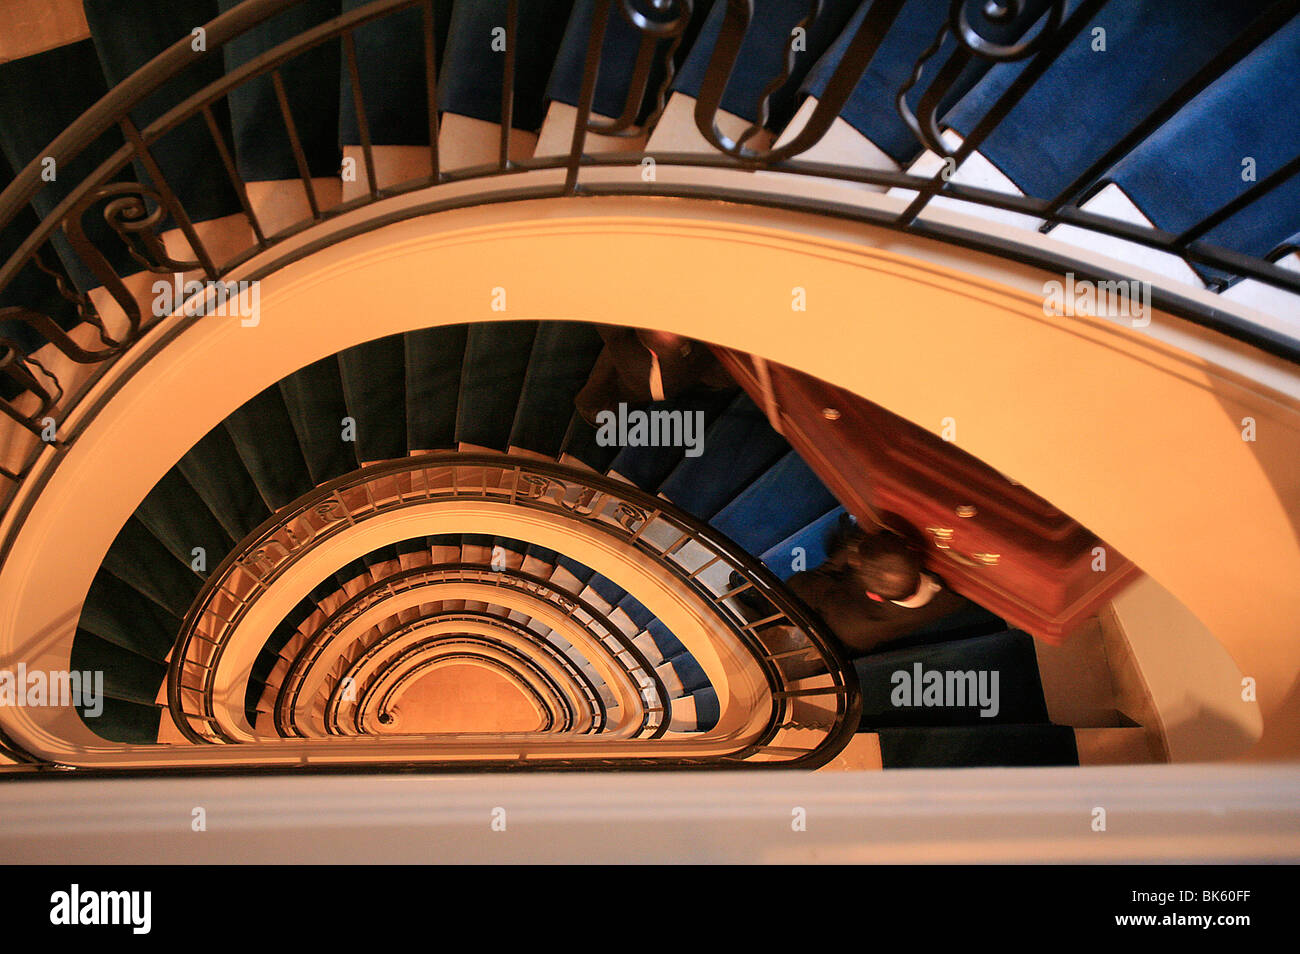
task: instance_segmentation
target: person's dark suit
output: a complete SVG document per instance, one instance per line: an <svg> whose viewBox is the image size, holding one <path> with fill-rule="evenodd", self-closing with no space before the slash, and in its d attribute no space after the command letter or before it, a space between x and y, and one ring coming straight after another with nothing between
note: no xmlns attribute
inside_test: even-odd
<svg viewBox="0 0 1300 954"><path fill-rule="evenodd" d="M796 574L785 584L817 616L843 645L850 656L858 656L872 651L882 644L902 637L934 621L969 606L970 602L944 585L924 606L912 608L902 607L892 602L871 600L849 568L832 560L817 569Z"/></svg>
<svg viewBox="0 0 1300 954"><path fill-rule="evenodd" d="M699 390L724 390L736 386L707 345L672 335L665 335L625 328L601 327L599 331L605 343L587 382L574 400L581 417L594 426L599 411L616 409L619 402L639 407L657 399L671 399ZM662 394L656 394L652 385L652 369L655 361L658 365Z"/></svg>

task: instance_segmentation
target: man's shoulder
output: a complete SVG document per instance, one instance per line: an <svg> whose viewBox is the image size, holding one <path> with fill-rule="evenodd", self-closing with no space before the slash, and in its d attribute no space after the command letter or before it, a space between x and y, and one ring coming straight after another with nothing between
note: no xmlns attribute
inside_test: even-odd
<svg viewBox="0 0 1300 954"><path fill-rule="evenodd" d="M824 565L818 568L798 572L789 578L786 582L787 587L801 597L808 593L829 591L841 585L843 574L834 568Z"/></svg>

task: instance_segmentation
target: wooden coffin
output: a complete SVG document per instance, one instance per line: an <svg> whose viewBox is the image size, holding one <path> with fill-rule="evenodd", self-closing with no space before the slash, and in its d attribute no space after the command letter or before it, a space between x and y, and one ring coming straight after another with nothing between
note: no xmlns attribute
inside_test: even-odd
<svg viewBox="0 0 1300 954"><path fill-rule="evenodd" d="M1003 617L1007 622L1045 640L1058 643L1141 573L1133 564L1063 512L953 444L852 393L781 365L754 362L748 355L716 348L725 366L844 505L869 527L874 515L895 514L912 526L926 542L928 568L943 577L953 589Z"/></svg>

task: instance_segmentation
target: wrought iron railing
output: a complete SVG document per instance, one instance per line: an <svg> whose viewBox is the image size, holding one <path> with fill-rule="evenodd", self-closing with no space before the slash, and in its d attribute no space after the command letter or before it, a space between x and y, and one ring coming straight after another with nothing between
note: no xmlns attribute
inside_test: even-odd
<svg viewBox="0 0 1300 954"><path fill-rule="evenodd" d="M353 597L313 631L309 645L295 658L287 676L280 685L276 711L276 735L281 738L303 735L296 722L303 680L338 635L364 611L409 590L449 583L477 583L501 589L504 600L512 590L546 600L561 608L568 619L588 633L594 645L603 646L612 660L616 660L632 682L648 697L635 736L657 739L667 728L668 693L662 681L642 652L602 613L578 595L555 582L516 570L459 563L424 566L389 575ZM220 657L219 651L202 662L203 678L208 681L202 698L210 705L210 681ZM367 515L349 514L349 526ZM313 543L308 540L295 556L307 552ZM422 502L433 497L412 496L409 502ZM214 721L208 725L229 742ZM277 569L277 573L287 568L288 562ZM203 714L211 721L212 712ZM454 498L464 496L453 491Z"/></svg>
<svg viewBox="0 0 1300 954"><path fill-rule="evenodd" d="M555 582L520 571L459 563L413 567L385 577L350 599L313 630L275 691L277 737L305 745L294 723L303 678L337 634L367 609L412 588L467 581L500 588L503 606L512 590L551 601L568 617L592 633L593 640L644 694L645 711L631 739L645 751L601 757L597 735L590 747L592 764L694 767L757 764L814 767L832 758L856 731L860 704L856 676L825 632L762 565L711 528L663 500L625 483L542 461L522 461L506 455L441 453L379 463L325 484L282 510L254 532L214 570L192 605L170 657L168 696L172 719L186 737L195 744L234 743L214 704L223 655L246 616L277 582L313 550L350 528L434 503L500 503L634 548L639 557L670 573L675 589L695 595L730 645L746 654L765 685L769 709L760 731L717 754L656 759L653 746L662 741L671 721L671 694L633 638L579 596ZM431 736L429 754L459 741L455 736ZM539 767L568 765L568 759L549 760L543 751L528 764Z"/></svg>
<svg viewBox="0 0 1300 954"><path fill-rule="evenodd" d="M513 634L517 640L530 642L566 675L582 697L578 706L567 705L564 721L558 728L564 732L573 729L583 714L589 719L586 731L598 734L607 723L607 713L604 701L590 677L557 646L509 620L485 614L455 613L444 612L400 626L364 647L354 658L349 659L347 667L334 682L334 687L329 693L325 717L326 731L338 735L361 734L365 729L370 682L361 684L352 674L379 658L388 647L434 624L445 623L478 624ZM508 650L512 647L504 642L479 635L474 637L457 636L455 641L481 641ZM350 722L344 716L347 689L351 687L354 705ZM431 648L442 640L435 639L419 642L414 649ZM280 686L267 685L267 689L279 692ZM532 661L519 656L521 661L533 666Z"/></svg>
<svg viewBox="0 0 1300 954"><path fill-rule="evenodd" d="M927 176L801 159L829 130L903 6L903 0L874 0L807 122L790 140L769 149L754 146L758 122L732 139L719 128L720 106L749 22L753 0L729 0L695 107L694 123L714 152L594 153L587 150L589 135L624 135L653 127L663 113L673 72L672 61L690 18L691 0L596 0L570 145L566 154L521 160L508 157L517 68L513 52L519 29L519 2L508 4L499 149L496 162L468 168L444 169L439 156L434 0L379 0L313 27L231 70L147 124L137 126L132 113L166 84L223 54L230 43L304 0L247 0L205 25L206 45L198 51L185 36L117 86L61 134L0 193L0 227L7 227L35 206L50 209L0 268L0 294L30 268L47 274L96 344L69 333L51 315L16 306L0 310L0 319L26 325L63 359L89 370L72 381L14 340L0 339L0 375L20 396L0 401L0 412L33 436L17 465L0 469L0 503L7 507L22 486L23 500L0 545L2 562L26 513L67 448L112 398L112 387L87 400L93 389L127 356L134 358L118 377L134 373L143 337L157 329L150 355L198 319L184 314L157 316L146 311L111 262L110 251L125 250L134 266L155 275L194 274L215 283L288 240L363 207L428 189L428 194L349 228L352 232L447 209L524 199L614 195L699 197L821 214L937 239L1047 269L1105 281L1124 277L1026 240L926 215L937 198L1028 215L1051 227L1064 224L1175 255L1190 264L1300 294L1300 275L1275 263L1297 249L1287 244L1259 259L1209 244L1204 237L1230 215L1268 196L1300 168L1298 156L1180 234L1119 221L1082 208L1102 172L1138 144L1296 13L1294 3L1278 1L1067 187L1050 196L1014 195L954 182L951 175L983 145L1048 68L1105 5L1105 0L1050 1L1041 20L1015 42L995 44L965 3L953 2L949 18L895 100L900 115L927 147L947 161L941 172ZM365 178L363 194L327 209L318 201L287 98L277 100L310 211L301 219L269 235L249 200L248 189L214 116L232 92L265 77L280 91L284 66L327 42L341 45L356 107ZM379 183L354 41L357 29L414 8L421 10L430 174L395 184ZM156 158L159 145L192 120L203 121L253 239L222 262L215 259ZM592 175L597 170L640 166L649 157L660 167L768 171L820 180L910 190L916 197L900 208L782 194L750 177L722 186ZM963 65L976 61L1024 63L1023 69L954 150L940 136L938 105ZM1288 360L1300 361L1295 340L1244 321L1171 285L1152 288L1154 306ZM54 193L44 175L46 159L66 171L112 132L122 143L83 179ZM600 72L622 69L631 76L627 101L613 121L595 115L593 107ZM631 63L605 62L601 43L614 16L641 32L640 52ZM105 315L72 278L73 262L89 272L122 315ZM179 259L162 247L163 227L181 232L190 254ZM985 4L979 17L1002 23L1023 4ZM105 222L115 249L104 247L86 225L97 217ZM756 111L761 120L782 76L772 76ZM437 186L479 180L482 188L450 195ZM931 62L945 35L958 41L944 62ZM316 246L309 242L266 267L279 267ZM915 108L908 105L907 93L918 84L924 89ZM528 175L545 170L563 171L549 179ZM322 241L338 239L322 227Z"/></svg>
<svg viewBox="0 0 1300 954"><path fill-rule="evenodd" d="M512 659L509 666L503 665L477 651L458 651L440 655L414 659L414 664L406 669L389 685L385 687L374 704L379 719L392 718L389 713L395 708L395 699L399 698L412 681L417 680L435 666L449 661L474 663L494 669L504 675L517 677L521 667L527 670L528 664L526 660ZM527 681L521 683L523 689L538 709L545 713L544 722L539 731L546 732L552 728L555 714L541 693ZM415 651L408 656L420 656Z"/></svg>
<svg viewBox="0 0 1300 954"><path fill-rule="evenodd" d="M536 706L543 714L543 722L538 731L570 731L576 723L578 714L566 699L563 691L532 658L497 641L479 637L459 636L421 643L402 652L381 672L363 688L350 723L339 720L339 709L347 692L340 692L337 685L330 691L326 712L326 731L333 735L365 734L371 716L381 725L392 724L394 703L407 685L426 670L449 660L466 660L485 664L520 678ZM493 657L492 652L499 652L509 658L510 666L505 667Z"/></svg>
<svg viewBox="0 0 1300 954"><path fill-rule="evenodd" d="M154 326L169 319L176 335L193 319L148 315L84 225L97 211L136 267L158 274L194 273L213 283L282 241L329 220L396 195L465 180L483 180L483 189L449 198L434 189L426 202L404 204L397 217L500 201L578 195L644 195L700 197L818 213L902 230L1101 281L1123 278L1033 243L925 216L934 199L945 198L1031 216L1050 226L1070 225L1176 255L1190 264L1256 280L1300 295L1300 275L1276 264L1290 245L1259 259L1205 243L1205 234L1231 214L1268 195L1300 167L1300 157L1255 183L1226 206L1180 234L1123 222L1081 208L1099 175L1294 14L1294 4L1279 1L1069 186L1053 196L1011 195L952 181L952 173L974 153L1106 1L1082 0L1067 17L1065 0L1052 0L1039 22L1013 43L986 40L987 27L1004 25L1024 4L985 4L973 23L968 4L954 1L949 18L895 100L898 111L923 144L947 161L938 174L927 176L798 159L827 134L903 5L903 0L875 0L856 31L807 124L786 143L765 150L751 146L758 122L732 140L719 129L718 114L751 17L752 0L729 0L694 111L695 123L714 153L654 153L658 166L757 170L915 191L915 198L900 211L783 194L748 184L697 186L688 183L582 177L583 171L642 164L645 153L587 153L587 135L624 135L654 126L664 109L676 51L691 16L692 0L596 0L569 152L519 161L508 156L517 69L513 50L519 27L519 2L508 4L499 154L496 163L448 171L439 161L438 71L433 0L378 0L307 30L233 69L141 128L131 119L133 109L171 80L222 54L228 44L303 0L247 0L206 25L206 47L197 51L186 36L113 89L19 173L0 196L0 228L28 210L49 185L42 174L48 158L64 170L109 132L121 133L122 143L98 168L72 187L0 268L0 293L28 267L56 276L58 291L99 339L94 347L78 343L50 316L20 306L0 310L0 319L26 324L68 360L91 368L75 382L65 381L15 341L0 339L0 372L23 397L0 401L0 412L33 434L33 446L15 469L0 468L0 492L9 500L48 447L56 459L99 410L98 404L65 423L100 378ZM267 76L281 94L283 67L325 43L341 43L356 107L365 175L364 194L327 209L318 201L289 100L279 95L280 112L308 201L310 214L271 235L263 228L214 112L234 90ZM414 8L421 9L430 174L403 183L379 184L354 40L358 28ZM254 238L226 261L215 261L155 157L159 142L201 116ZM1023 70L954 151L940 137L938 106L963 67L973 61L1024 62ZM1300 360L1300 347L1286 335L1238 320L1226 311L1184 295L1172 285L1151 290L1156 306L1293 361ZM610 121L592 113L599 73L625 69L631 78L624 108ZM59 251L88 268L125 317L115 328L74 283ZM630 64L604 61L602 43L612 17L621 17L641 34L640 52ZM168 222L184 235L192 256L179 261L165 251L158 231ZM509 179L545 169L564 170L563 179L512 185ZM756 107L760 120L783 76L774 76ZM942 63L936 54L945 35L958 41ZM905 97L918 85L924 90L914 110ZM146 171L145 184L129 176L133 165Z"/></svg>

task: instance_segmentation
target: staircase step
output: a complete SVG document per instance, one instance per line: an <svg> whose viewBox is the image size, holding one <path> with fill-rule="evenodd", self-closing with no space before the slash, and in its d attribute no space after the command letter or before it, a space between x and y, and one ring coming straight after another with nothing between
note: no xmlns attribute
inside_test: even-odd
<svg viewBox="0 0 1300 954"><path fill-rule="evenodd" d="M279 388L272 386L248 401L229 416L223 424L267 508L275 511L308 492L314 487L290 417Z"/></svg>
<svg viewBox="0 0 1300 954"><path fill-rule="evenodd" d="M73 642L69 664L70 671L81 673L102 673L104 694L120 700L136 702L142 705L152 705L166 679L168 668L165 663L144 659L90 633L79 629ZM93 723L96 717L89 717L86 722Z"/></svg>
<svg viewBox="0 0 1300 954"><path fill-rule="evenodd" d="M216 568L237 542L225 529L208 508L203 499L178 470L174 469L163 476L137 508L135 515L178 561L192 565L196 559L195 548L201 548L205 569L193 571L203 577Z"/></svg>
<svg viewBox="0 0 1300 954"><path fill-rule="evenodd" d="M711 424L705 435L702 455L695 457L683 457L659 489L663 495L698 518L708 520L746 486L779 461L789 450L789 445L769 424L765 415L742 391Z"/></svg>
<svg viewBox="0 0 1300 954"><path fill-rule="evenodd" d="M913 725L959 725L982 726L1011 723L1048 723L1048 719L1032 637L1022 632L1013 630L998 634L897 650L865 656L854 661L862 692L863 708L860 729ZM936 672L946 681L949 674L975 672L976 683L960 680L965 706L928 705L923 694L927 673ZM980 673L986 674L983 684L992 694L991 716L983 714L978 696ZM933 696L933 701L956 701L945 696ZM916 677L918 664L923 677L918 684ZM997 676L996 688L992 682L993 673ZM904 704L895 705L896 698L901 698ZM955 676L953 688L958 688Z"/></svg>
<svg viewBox="0 0 1300 954"><path fill-rule="evenodd" d="M709 687L710 683L708 678L703 669L695 659L688 654L681 654L668 661L679 679L684 690L692 692Z"/></svg>
<svg viewBox="0 0 1300 954"><path fill-rule="evenodd" d="M923 55L931 48L948 20L951 4L948 0L913 0L902 5L839 116L901 168L910 165L923 151L922 143L901 116L895 102L898 93L911 79ZM801 93L820 99L873 5L863 3L835 40L809 72L801 87ZM1004 23L981 22L980 31L990 42L1013 43L1041 16L1047 4L1042 0L1033 0ZM974 56L946 90L936 109L939 120L992 66L990 61ZM926 62L926 66L948 63L960 45L949 31ZM919 81L912 85L906 100L915 114L934 76L928 68Z"/></svg>
<svg viewBox="0 0 1300 954"><path fill-rule="evenodd" d="M43 157L49 144L109 91L93 43L87 39L0 65L0 152L15 174L36 158ZM124 144L120 132L115 128L94 140L80 155L56 168L54 181L43 181L31 205L42 218L52 213L57 205ZM119 275L132 274L140 269L104 218L98 204L81 219L88 238ZM48 256L44 264L55 268L61 262L75 287L83 291L102 285L87 263L75 255L61 228L51 237L56 256ZM115 181L131 179L129 166ZM39 108L33 108L33 91L39 91Z"/></svg>
<svg viewBox="0 0 1300 954"><path fill-rule="evenodd" d="M338 100L320 92L340 87L341 51L337 39L302 52L278 68L308 174L313 177L338 176L340 163ZM240 175L247 181L299 179L300 170L270 74L247 81L231 91L228 98L233 132L234 154ZM279 45L340 14L340 0L305 0L229 42L224 48L224 67L228 74ZM242 0L218 0L223 13L237 6Z"/></svg>
<svg viewBox="0 0 1300 954"><path fill-rule="evenodd" d="M680 417L681 433L677 433L677 425L673 425L669 437L680 437L682 442L663 446L623 446L608 466L609 471L621 476L647 492L656 493L677 467L687 460L685 443L687 420L689 415L692 439L698 441L704 437L703 447L707 447L707 435L710 425L726 408L734 396L731 392L707 391L652 403L642 408L634 409L628 413L643 411L650 416L648 430L654 430L654 415L665 413Z"/></svg>
<svg viewBox="0 0 1300 954"><path fill-rule="evenodd" d="M58 326L66 330L81 321L75 305L59 294L57 280L42 271L33 263L24 267L0 293L0 307L23 307L53 319ZM31 208L20 211L0 233L0 260L8 262L25 241L39 226L40 219ZM0 337L12 343L21 354L32 354L47 343L45 338L26 323L12 320L0 320ZM0 375L0 398L13 401L24 389L6 375ZM41 251L41 261L48 268L60 270L64 262L47 247ZM10 182L16 174L0 149L0 175Z"/></svg>
<svg viewBox="0 0 1300 954"><path fill-rule="evenodd" d="M612 608L618 605L628 595L626 591L612 581L598 573L594 573L587 581L589 587L607 604Z"/></svg>
<svg viewBox="0 0 1300 954"><path fill-rule="evenodd" d="M439 81L439 104L441 111L496 124L502 123L503 78L507 57L505 32L509 0L463 0L454 5ZM573 0L532 0L518 5L519 16L516 40L511 127L536 133L544 118L546 84L561 44Z"/></svg>
<svg viewBox="0 0 1300 954"><path fill-rule="evenodd" d="M592 106L593 113L612 119L624 114L631 91L632 71L626 65L637 61L644 34L630 23L618 7L611 5L601 49L601 68L598 73ZM547 89L547 99L575 108L579 103L586 58L591 38L595 0L575 0L560 46L555 55ZM661 40L655 43L654 62L646 84L646 95L631 105L635 124L640 124L655 107L654 94L662 87L667 66L665 59L673 45L672 41ZM710 6L708 0L695 3L691 12L692 24L676 44L675 66L684 60ZM653 22L657 19L655 9L641 11ZM670 11L673 16L680 15L680 7Z"/></svg>
<svg viewBox="0 0 1300 954"><path fill-rule="evenodd" d="M1295 137L1279 136L1273 112L1275 103L1300 99L1300 20L1294 19L1231 68L1116 165L1110 177L1157 227L1178 235L1193 228L1296 158ZM1295 173L1265 196L1253 202L1205 233L1203 241L1251 256L1266 257L1300 230L1300 173ZM1206 280L1228 281L1227 274L1202 267L1197 269ZM1254 180L1244 179L1243 157L1254 160Z"/></svg>
<svg viewBox="0 0 1300 954"><path fill-rule="evenodd" d="M693 691L691 695L694 705L696 721L696 727L698 731L708 731L716 727L720 714L720 705L715 687L710 686Z"/></svg>
<svg viewBox="0 0 1300 954"><path fill-rule="evenodd" d="M792 450L711 519L709 523L751 553L762 553L835 508L839 504L799 455Z"/></svg>
<svg viewBox="0 0 1300 954"><path fill-rule="evenodd" d="M985 726L895 727L883 728L878 732L883 768L945 768L1043 766L1074 766L1080 764L1073 728L1063 726L1002 724Z"/></svg>
<svg viewBox="0 0 1300 954"><path fill-rule="evenodd" d="M686 648L674 634L657 617L646 626L646 630L650 635L664 660L669 662L687 652Z"/></svg>
<svg viewBox="0 0 1300 954"><path fill-rule="evenodd" d="M414 453L447 449L455 446L458 397L468 334L468 325L461 324L412 331L405 335L405 393L408 452Z"/></svg>
<svg viewBox="0 0 1300 954"><path fill-rule="evenodd" d="M569 426L564 438L561 459L563 463L570 457L574 466L585 466L598 473L605 474L620 451L617 446L600 444L597 439L598 429L590 424L575 411L570 418Z"/></svg>
<svg viewBox="0 0 1300 954"><path fill-rule="evenodd" d="M575 396L586 382L604 343L592 325L572 322L546 321L538 325L526 375L519 398L509 441L510 446L555 457L560 454L573 411Z"/></svg>
<svg viewBox="0 0 1300 954"><path fill-rule="evenodd" d="M103 701L103 711L97 718L83 719L86 725L101 738L113 742L145 745L157 742L163 710L160 706L142 704L107 696Z"/></svg>
<svg viewBox="0 0 1300 954"><path fill-rule="evenodd" d="M621 599L617 605L640 630L644 630L655 617L651 611L629 593Z"/></svg>
<svg viewBox="0 0 1300 954"><path fill-rule="evenodd" d="M400 554L395 545L386 545L378 549L371 551L362 557L362 561L371 571L370 576L374 577L376 568L386 568L394 571L399 562Z"/></svg>
<svg viewBox="0 0 1300 954"><path fill-rule="evenodd" d="M270 516L271 512L248 471L229 432L219 424L180 459L177 468L196 491L232 539L241 540Z"/></svg>
<svg viewBox="0 0 1300 954"><path fill-rule="evenodd" d="M416 7L386 16L354 30L357 67L370 137L373 144L396 145L429 145L429 129L425 59L425 27L422 9ZM362 142L349 69L344 58L340 73L339 134L342 144L353 145ZM435 53L439 64L443 61L451 4L450 0L434 0ZM342 0L342 12L348 12L365 7L372 0Z"/></svg>
<svg viewBox="0 0 1300 954"><path fill-rule="evenodd" d="M153 601L179 619L184 617L201 586L202 580L169 552L137 517L131 516L111 545L102 564L103 568Z"/></svg>
<svg viewBox="0 0 1300 954"><path fill-rule="evenodd" d="M148 660L162 661L172 649L181 620L106 570L101 569L96 575L88 592L78 624L79 628Z"/></svg>
<svg viewBox="0 0 1300 954"><path fill-rule="evenodd" d="M762 553L760 560L783 582L799 571L818 568L828 557L831 543L846 512L843 507L836 507Z"/></svg>
<svg viewBox="0 0 1300 954"><path fill-rule="evenodd" d="M329 356L303 368L278 383L279 388L312 482L318 485L357 469L361 465L357 455L358 441L344 440L344 419L350 415L337 356Z"/></svg>
<svg viewBox="0 0 1300 954"><path fill-rule="evenodd" d="M760 119L758 108L766 87L784 72L793 32L808 17L810 5L802 0L770 0L753 6L753 14L739 49L736 64L721 102L721 110L754 123ZM797 104L800 86L807 73L841 33L858 6L857 0L824 0L815 19L806 26L802 48L796 51L786 80L770 95L765 127L778 131L793 117ZM672 85L672 91L698 98L729 4L718 2L713 4L688 55Z"/></svg>
<svg viewBox="0 0 1300 954"><path fill-rule="evenodd" d="M339 355L343 390L349 415L356 421L356 453L361 462L389 460L406 456L407 448L405 401L405 344L402 335L393 335L347 349Z"/></svg>
<svg viewBox="0 0 1300 954"><path fill-rule="evenodd" d="M1265 0L1248 0L1227 5L1216 0L1192 0L1176 5L1149 4L1142 0L1121 0L1106 5L1077 35L982 143L978 151L1027 195L1056 197L1216 55L1270 4ZM999 64L947 115L945 122L966 138L1025 68L1024 60ZM1093 48L1095 28L1104 30L1108 50L1141 50L1141 56L1128 63L1125 57L1098 53ZM1045 128L1069 129L1079 133L1065 138L1042 135ZM1239 174L1239 165L1227 172Z"/></svg>
<svg viewBox="0 0 1300 954"><path fill-rule="evenodd" d="M220 13L217 0L141 0L127 5L117 0L83 0L86 16L105 79L110 87L119 84L161 52L179 41L192 42L192 31L214 19ZM195 116L167 133L149 148L168 184L193 222L216 219L242 211L203 116ZM224 75L221 55L210 55L177 74L133 111L132 120L141 129ZM213 104L212 113L226 142L231 141L228 105L222 100ZM145 170L137 165L137 174L142 182L150 180Z"/></svg>
<svg viewBox="0 0 1300 954"><path fill-rule="evenodd" d="M531 321L474 324L469 330L460 384L456 431L456 441L505 452L509 446L511 430L539 323Z"/></svg>

